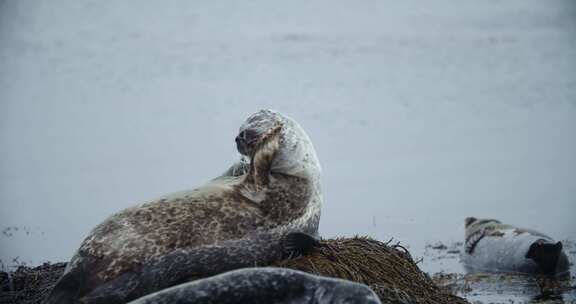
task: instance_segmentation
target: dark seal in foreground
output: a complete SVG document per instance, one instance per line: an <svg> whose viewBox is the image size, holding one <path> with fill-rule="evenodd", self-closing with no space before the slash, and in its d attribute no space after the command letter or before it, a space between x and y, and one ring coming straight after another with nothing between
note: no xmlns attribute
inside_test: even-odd
<svg viewBox="0 0 576 304"><path fill-rule="evenodd" d="M185 304L225 304L248 303L271 303L294 304L304 303L333 304L343 303L354 304L380 304L378 297L368 286L349 281L312 275L299 271L282 268L265 267L267 268L248 268L232 271L205 279L183 284L163 290L130 302L130 304L170 304L174 303Z"/></svg>
<svg viewBox="0 0 576 304"><path fill-rule="evenodd" d="M262 110L250 116L241 127L236 142L239 152L249 161L242 161L230 168L227 173L202 187L166 196L157 200L123 210L107 219L89 234L69 263L64 274L45 303L124 303L142 296L195 278L206 277L235 269L269 264L283 256L282 239L291 232L301 232L313 235L317 233L322 198L320 187L320 166L312 143L302 128L293 120L274 111Z"/></svg>
<svg viewBox="0 0 576 304"><path fill-rule="evenodd" d="M569 269L568 256L562 251L562 242L556 242L550 237L534 230L519 228L505 224L493 219L481 219L470 217L465 220L466 249L462 260L468 272L516 272L562 276L569 276Z"/></svg>

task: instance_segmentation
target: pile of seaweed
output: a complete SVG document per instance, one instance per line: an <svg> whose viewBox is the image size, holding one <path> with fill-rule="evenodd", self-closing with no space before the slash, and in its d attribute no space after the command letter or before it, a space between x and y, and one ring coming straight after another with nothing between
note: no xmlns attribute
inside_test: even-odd
<svg viewBox="0 0 576 304"><path fill-rule="evenodd" d="M392 303L444 304L449 303L469 303L464 299L456 296L447 290L437 286L428 275L420 270L408 251L402 246L398 244L384 243L365 237L356 237L352 238L340 238L321 241L321 246L308 255L278 262L274 266L290 268L323 276L339 278L366 284L374 290L383 304Z"/></svg>
<svg viewBox="0 0 576 304"><path fill-rule="evenodd" d="M42 302L64 271L66 263L45 263L36 267L28 267L24 265L20 265L15 271L7 272L0 272L0 303L13 303L38 304Z"/></svg>
<svg viewBox="0 0 576 304"><path fill-rule="evenodd" d="M308 255L280 261L270 266L284 267L324 276L339 278L362 283L371 287L378 294L383 304L394 303L416 303L421 304L452 303L457 304L469 302L435 285L428 275L421 271L407 250L399 244L384 243L364 237L321 240L321 245ZM40 266L33 268L21 266L14 272L0 272L0 303L19 303L32 304L41 303L64 270L65 263L52 264L46 263Z"/></svg>

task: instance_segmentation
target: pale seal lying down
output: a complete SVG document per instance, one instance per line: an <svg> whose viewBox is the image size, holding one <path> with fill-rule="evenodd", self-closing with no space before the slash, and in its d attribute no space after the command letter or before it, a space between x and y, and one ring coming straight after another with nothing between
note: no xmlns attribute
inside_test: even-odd
<svg viewBox="0 0 576 304"><path fill-rule="evenodd" d="M322 198L320 186L320 165L313 146L305 131L292 119L270 110L262 110L250 116L240 128L236 141L237 147L245 160L233 166L222 176L201 187L163 197L116 213L92 230L69 263L64 273L45 303L124 303L150 293L199 277L205 277L235 269L269 264L283 257L286 242L289 248L298 249L298 238L285 242L289 235L315 235L318 228Z"/></svg>
<svg viewBox="0 0 576 304"><path fill-rule="evenodd" d="M228 304L243 303L296 304L305 303L328 304L376 304L380 303L378 296L366 285L344 280L324 277L309 274L299 271L282 268L265 267L267 268L248 268L232 271L197 281L186 283L157 292L128 303L132 304Z"/></svg>
<svg viewBox="0 0 576 304"><path fill-rule="evenodd" d="M503 224L499 221L492 219L479 219L470 217L465 220L466 247L462 258L464 265L468 271L499 272L516 272L542 274L563 276L568 274L569 268L568 258L562 249L562 244L543 234L532 230L519 228L509 225Z"/></svg>

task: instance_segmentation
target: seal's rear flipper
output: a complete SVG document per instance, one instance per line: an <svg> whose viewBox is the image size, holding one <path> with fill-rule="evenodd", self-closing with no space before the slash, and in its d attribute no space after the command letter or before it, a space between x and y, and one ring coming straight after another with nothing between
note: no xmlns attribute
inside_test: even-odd
<svg viewBox="0 0 576 304"><path fill-rule="evenodd" d="M314 248L319 246L320 242L313 236L305 233L299 232L294 232L286 235L282 240L282 246L285 257L293 257L301 255L306 255L310 253Z"/></svg>
<svg viewBox="0 0 576 304"><path fill-rule="evenodd" d="M547 243L543 240L538 240L531 245L525 257L534 260L539 266L540 270L543 274L554 275L556 272L557 265L562 252L563 246L561 242L554 243Z"/></svg>
<svg viewBox="0 0 576 304"><path fill-rule="evenodd" d="M477 221L478 221L478 219L474 217L467 217L465 220L465 227L467 227L473 223Z"/></svg>
<svg viewBox="0 0 576 304"><path fill-rule="evenodd" d="M79 304L79 298L78 291L80 290L83 279L76 270L71 272L64 274L59 280L50 292L48 296L41 304Z"/></svg>

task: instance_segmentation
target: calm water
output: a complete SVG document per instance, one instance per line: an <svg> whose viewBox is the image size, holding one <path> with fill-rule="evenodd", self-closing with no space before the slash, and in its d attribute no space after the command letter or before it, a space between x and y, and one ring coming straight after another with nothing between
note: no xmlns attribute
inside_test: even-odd
<svg viewBox="0 0 576 304"><path fill-rule="evenodd" d="M388 1L294 1L279 3L264 1L127 1L117 2L61 0L51 2L0 0L0 238L0 259L9 265L14 258L29 263L67 260L89 230L113 212L163 194L197 186L225 170L237 157L233 139L240 124L248 114L262 108L275 108L299 120L313 139L323 166L325 199L320 232L326 237L361 234L384 240L394 238L409 247L415 256L424 256L422 267L428 272L462 272L457 261L443 263L425 256L425 245L436 242L453 243L463 239L463 221L466 216L491 217L547 233L560 240L576 240L576 2L566 1Z"/></svg>

